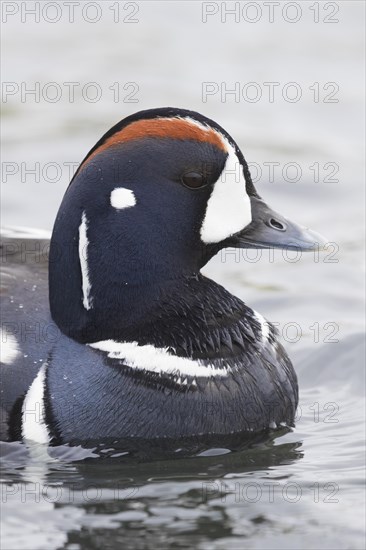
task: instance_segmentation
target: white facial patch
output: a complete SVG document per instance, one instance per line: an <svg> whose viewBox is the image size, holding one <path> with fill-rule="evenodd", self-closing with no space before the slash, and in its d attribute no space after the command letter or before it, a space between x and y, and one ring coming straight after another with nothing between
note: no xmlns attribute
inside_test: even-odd
<svg viewBox="0 0 366 550"><path fill-rule="evenodd" d="M8 365L12 364L20 353L17 345L17 341L13 334L8 333L0 328L0 362L4 364Z"/></svg>
<svg viewBox="0 0 366 550"><path fill-rule="evenodd" d="M45 420L44 395L47 363L44 363L38 373L27 393L24 400L22 410L22 435L24 439L34 441L41 444L48 444L50 440L48 429Z"/></svg>
<svg viewBox="0 0 366 550"><path fill-rule="evenodd" d="M87 228L88 224L85 212L83 212L82 217L81 225L79 227L79 259L81 268L82 282L83 301L83 305L86 310L90 310L92 306L92 299L90 296L91 285L90 284L88 262L88 248L89 242L87 236Z"/></svg>
<svg viewBox="0 0 366 550"><path fill-rule="evenodd" d="M135 196L132 190L121 187L115 189L111 192L110 199L111 206L117 209L123 209L135 206L136 202Z"/></svg>
<svg viewBox="0 0 366 550"><path fill-rule="evenodd" d="M252 220L251 206L250 199L246 191L246 184L242 166L236 154L234 147L224 138L228 152L228 156L223 170L219 178L215 184L207 204L206 212L200 232L201 240L207 244L219 242L244 229Z"/></svg>
<svg viewBox="0 0 366 550"><path fill-rule="evenodd" d="M176 356L170 353L167 348L157 348L152 345L145 345L139 346L137 342L118 342L111 340L106 340L87 345L93 348L106 352L109 358L123 360L125 365L137 370L143 370L157 373L180 376L203 377L226 376L232 371L229 367L217 368L200 360L195 360L188 358Z"/></svg>

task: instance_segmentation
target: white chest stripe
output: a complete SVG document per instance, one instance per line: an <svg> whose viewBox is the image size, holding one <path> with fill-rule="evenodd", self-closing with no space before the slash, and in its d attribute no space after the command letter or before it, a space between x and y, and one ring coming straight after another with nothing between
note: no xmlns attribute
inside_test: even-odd
<svg viewBox="0 0 366 550"><path fill-rule="evenodd" d="M82 220L79 229L79 258L81 269L82 281L83 303L84 308L87 310L91 309L92 305L92 299L90 296L91 285L90 284L88 264L88 246L89 244L87 236L87 219L84 211L82 215Z"/></svg>
<svg viewBox="0 0 366 550"><path fill-rule="evenodd" d="M106 352L110 358L123 360L126 365L137 370L144 370L157 373L181 376L204 377L227 376L231 371L230 367L216 368L211 364L206 365L201 361L172 355L167 348L156 348L152 345L147 345L139 346L137 342L118 342L111 340L106 340L87 345L93 348Z"/></svg>
<svg viewBox="0 0 366 550"><path fill-rule="evenodd" d="M219 242L244 229L252 221L251 206L250 199L246 191L246 184L243 172L243 168L239 161L234 148L227 140L225 140L228 153L228 157L223 171L215 184L207 204L206 212L200 232L202 241L207 244Z"/></svg>
<svg viewBox="0 0 366 550"><path fill-rule="evenodd" d="M47 368L47 363L44 363L40 369L37 375L29 389L24 400L22 410L22 437L27 440L32 440L38 443L44 444L48 444L50 440L48 429L45 420L44 395L46 370Z"/></svg>

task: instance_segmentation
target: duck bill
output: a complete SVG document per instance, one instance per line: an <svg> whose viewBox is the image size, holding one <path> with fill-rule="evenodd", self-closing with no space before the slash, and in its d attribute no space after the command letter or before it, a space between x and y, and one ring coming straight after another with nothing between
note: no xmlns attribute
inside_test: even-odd
<svg viewBox="0 0 366 550"><path fill-rule="evenodd" d="M251 196L252 218L252 222L239 233L233 236L234 241L233 246L240 248L283 248L292 250L311 251L315 249L323 249L328 242L323 236L309 229L299 225L287 219L270 208L261 198Z"/></svg>

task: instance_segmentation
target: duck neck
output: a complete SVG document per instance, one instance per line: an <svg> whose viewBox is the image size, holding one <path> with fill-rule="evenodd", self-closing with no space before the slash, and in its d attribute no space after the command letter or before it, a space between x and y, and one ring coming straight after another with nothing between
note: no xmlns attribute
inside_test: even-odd
<svg viewBox="0 0 366 550"><path fill-rule="evenodd" d="M197 280L197 274L185 274L178 277L174 276L162 279L161 274L155 278L151 277L147 280L140 280L138 275L129 274L129 278L123 277L117 280L106 277L97 283L91 284L89 293L81 276L70 276L70 268L60 269L50 262L49 281L51 315L53 319L63 333L81 343L89 343L104 340L133 341L138 340L144 332L143 328L147 319L159 319L163 314L165 308L171 297L183 294L190 285L191 278Z"/></svg>
<svg viewBox="0 0 366 550"><path fill-rule="evenodd" d="M157 249L144 242L139 246L125 238L121 238L120 248L104 235L100 235L103 228L85 227L83 211L78 212L74 222L65 223L66 211L61 209L56 221L51 241L49 260L49 295L51 315L53 319L63 333L79 342L88 343L109 339L130 341L137 340L143 333L142 329L146 324L146 319L159 319L168 303L190 293L190 281L197 280L199 270L209 259L216 250L207 247L207 257L200 251L182 247L181 254L176 255L168 247ZM89 241L85 236L88 228Z"/></svg>

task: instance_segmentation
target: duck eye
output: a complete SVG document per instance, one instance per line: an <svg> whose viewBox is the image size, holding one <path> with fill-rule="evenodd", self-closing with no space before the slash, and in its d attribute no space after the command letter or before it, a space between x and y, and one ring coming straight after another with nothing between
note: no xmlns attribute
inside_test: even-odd
<svg viewBox="0 0 366 550"><path fill-rule="evenodd" d="M193 172L188 172L184 174L181 178L182 183L187 187L194 189L203 187L206 183L205 179L202 173L191 171Z"/></svg>

